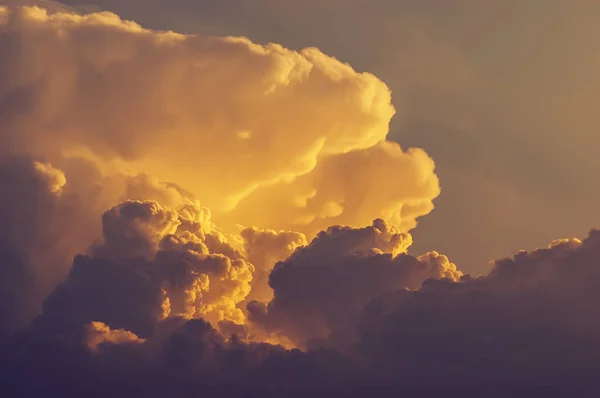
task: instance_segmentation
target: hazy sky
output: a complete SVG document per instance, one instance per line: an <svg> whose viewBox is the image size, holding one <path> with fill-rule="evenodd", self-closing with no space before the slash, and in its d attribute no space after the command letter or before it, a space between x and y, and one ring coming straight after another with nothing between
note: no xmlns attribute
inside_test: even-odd
<svg viewBox="0 0 600 398"><path fill-rule="evenodd" d="M432 213L420 219L411 251L419 253L434 249L446 253L466 271L479 274L487 270L487 262L520 249L532 249L558 237L582 236L600 221L596 198L600 193L600 184L594 183L600 164L596 154L600 139L597 120L600 110L600 50L598 18L600 3L594 0L455 0L363 0L296 1L286 0L226 0L220 1L164 0L133 1L99 0L92 4L88 1L66 0L66 4L111 10L150 27L213 35L242 35L260 43L277 42L293 49L314 46L362 71L372 72L390 86L398 113L393 120L390 136L404 147L421 147L434 158L443 190Z"/></svg>

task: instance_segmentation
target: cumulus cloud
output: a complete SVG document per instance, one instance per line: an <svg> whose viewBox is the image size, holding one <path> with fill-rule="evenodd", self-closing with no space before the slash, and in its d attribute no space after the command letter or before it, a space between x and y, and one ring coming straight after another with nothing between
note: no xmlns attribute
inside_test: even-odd
<svg viewBox="0 0 600 398"><path fill-rule="evenodd" d="M263 230L253 227L242 230L241 235L244 241L244 247L247 258L255 267L255 272L253 276L252 289L246 300L254 300L267 301L272 298L272 290L268 284L269 275L277 262L285 260L298 248L307 245L306 237L302 233L270 230Z"/></svg>
<svg viewBox="0 0 600 398"><path fill-rule="evenodd" d="M388 88L372 74L360 73L312 48L294 52L275 44L257 45L244 38L212 38L151 31L109 13L82 15L57 7L0 7L0 236L0 375L0 387L17 395L72 396L364 396L431 395L462 387L461 396L481 396L491 384L505 386L499 395L528 396L544 393L538 386L576 386L571 395L589 394L597 386L594 370L600 365L598 307L600 233L593 230L586 239L555 240L547 249L518 253L514 258L498 260L488 275L472 279L442 254L407 255L417 218L430 212L440 189L433 162L421 149L404 150L385 139L393 109Z"/></svg>
<svg viewBox="0 0 600 398"><path fill-rule="evenodd" d="M29 332L15 338L3 348L3 367L13 376L2 383L25 392L29 381L39 382L57 365L42 359L42 355L61 355L60 370L45 388L55 392L88 391L108 385L117 393L142 393L154 397L169 391L176 396L200 392L209 397L233 394L302 396L306 394L331 397L377 396L395 396L400 389L412 396L438 394L444 391L474 397L484 394L491 396L590 396L598 392L595 370L600 363L598 310L597 286L600 276L596 267L600 252L600 233L593 230L585 240L558 240L545 249L519 253L511 259L497 260L491 274L476 278L458 274L444 256L434 253L410 260L403 253L397 256L420 267L427 265L441 274L450 272L454 278L428 279L416 289L400 288L372 298L344 328L355 330L353 349L340 351L340 346L311 345L305 351L289 350L269 344L244 342L234 336L228 338L204 320L174 317L157 322L154 331L144 340L124 330L116 330L101 323L84 324L66 340ZM344 313L343 301L337 300L335 288L329 296ZM299 331L299 324L285 325L288 331ZM324 266L304 264L303 268L318 268ZM74 370L83 378L72 378ZM357 234L368 235L365 231L353 230ZM372 259L373 265L377 273L377 260ZM135 382L142 374L144 383ZM296 252L310 251L310 246Z"/></svg>
<svg viewBox="0 0 600 398"><path fill-rule="evenodd" d="M203 211L188 204L178 210L165 208L155 201L127 201L105 212L102 219L104 241L93 246L87 254L76 256L68 279L46 299L43 318L62 328L70 328L94 322L101 322L112 328L128 330L143 338L153 334L157 324L168 317L202 318L221 328L224 334L234 333L244 338L267 340L306 348L308 341L328 338L330 333L350 327L362 308L373 298L400 288L418 288L426 278L448 278L454 281L462 275L448 259L435 253L416 258L403 253L410 244L410 235L403 233L379 219L373 222L373 226L364 228L334 227L320 234L307 246L303 234L246 229L240 233L245 242L241 252L228 242L227 236L209 227L210 220L189 215ZM247 314L253 322L248 323Z"/></svg>
<svg viewBox="0 0 600 398"><path fill-rule="evenodd" d="M3 254L0 258L0 289L3 298L0 305L3 314L2 333L11 333L22 327L41 311L43 301L61 281L66 278L75 255L85 251L93 242L102 238L101 216L105 210L131 193L125 188L137 181L138 190L152 191L150 182L140 183L138 178L121 175L103 176L94 164L84 159L61 159L56 163L59 167L45 161L38 161L26 155L0 155L0 247ZM142 250L138 248L128 247L118 240L127 237L126 228L132 229L136 226L122 224L123 230L113 229L110 243L128 251ZM132 237L127 243L134 243Z"/></svg>
<svg viewBox="0 0 600 398"><path fill-rule="evenodd" d="M441 382L456 383L459 378L466 376L474 378L480 383L533 386L538 385L570 385L575 388L596 386L589 371L599 363L597 314L599 310L596 285L600 282L597 264L600 253L599 231L592 231L584 241L566 240L555 242L549 248L519 253L512 258L496 261L490 274L477 278L464 278L458 283L428 280L419 291L401 291L373 301L364 311L359 327L361 335L360 350L380 371L395 375L399 372L418 379L429 377L433 369L444 379L435 378Z"/></svg>
<svg viewBox="0 0 600 398"><path fill-rule="evenodd" d="M106 12L81 16L66 12L49 12L41 7L4 8L2 30L4 55L1 67L5 81L2 85L3 97L12 99L3 109L12 128L10 147L47 153L91 149L100 157L125 160L132 169L146 171L165 180L185 179L188 186L211 208L222 209L232 206L242 197L264 185L293 179L312 170L320 157L369 148L385 139L394 109L390 102L390 90L372 74L355 72L351 67L310 48L295 52L274 44L260 46L242 38L212 38L151 31ZM210 193L203 189L211 185Z"/></svg>
<svg viewBox="0 0 600 398"><path fill-rule="evenodd" d="M396 231L382 220L376 220L371 227L357 229L346 227L333 227L319 234L308 246L299 249L291 256L277 265L268 278L275 297L268 303L256 301L249 303L250 318L274 333L283 335L301 347L305 347L313 340L327 339L334 332L344 333L351 329L356 317L367 303L378 296L403 288L417 289L427 278L448 278L456 281L462 274L454 265L435 253L416 258L405 254L408 236ZM342 338L336 334L335 339Z"/></svg>
<svg viewBox="0 0 600 398"><path fill-rule="evenodd" d="M137 173L142 172L187 188L226 223L298 231L312 235L332 224L364 225L377 216L406 229L414 228L416 218L429 212L439 189L432 162L422 150L405 151L385 140L394 111L387 86L371 74L361 73L313 48L293 52L276 44L261 46L242 38L219 38L181 35L171 32L150 31L108 12L85 15L36 7L4 7L1 29L4 56L0 65L4 81L0 85L0 113L5 115L1 134L6 147L12 151L41 154L53 160L64 155L85 154L102 164ZM390 172L399 184L386 183ZM282 211L291 214L285 220L278 216ZM355 187L364 186L358 196ZM222 211L236 209L232 214Z"/></svg>
<svg viewBox="0 0 600 398"><path fill-rule="evenodd" d="M3 379L2 384L17 392L32 391L51 373L54 377L44 385L45 393L91 392L108 388L118 397L133 393L156 397L168 391L175 396L197 393L215 397L230 394L272 396L304 396L355 397L371 394L377 396L396 396L399 390L416 397L443 393L458 394L465 397L496 396L532 397L593 396L598 392L595 370L600 362L597 284L600 276L596 267L600 253L599 231L592 231L586 239L556 241L547 249L519 253L513 258L496 261L492 273L478 278L463 276L458 280L429 279L418 289L400 289L370 300L351 326L356 329L355 350L342 353L336 348L310 347L306 351L290 350L264 343L246 343L234 337L226 338L205 321L173 318L159 322L154 333L145 340L125 331L111 329L100 323L87 324L69 340L51 338L46 334L21 335L2 347L3 369L12 377ZM448 263L442 255L432 254L421 262L440 265ZM61 356L57 363L43 358L50 353Z"/></svg>
<svg viewBox="0 0 600 398"><path fill-rule="evenodd" d="M152 31L107 12L82 14L55 2L13 1L0 8L0 118L0 156L19 156L29 159L52 201L43 212L30 213L36 204L21 200L20 209L6 205L6 213L15 216L22 210L50 236L37 239L45 250L6 248L8 257L31 263L35 270L10 275L26 280L34 278L44 284L35 301L38 312L43 299L67 274L70 263L86 262L87 254L71 259L96 241L111 261L132 257L151 261L157 252L167 253L161 245L182 246L184 231L194 237L201 231L216 231L212 219L221 224L220 234L202 233L200 239L212 255L221 255L254 268L254 275L244 277L254 293L238 293L245 301L270 299L272 293L266 282L271 268L331 224L366 225L378 216L406 233L416 225L416 218L431 211L439 186L432 161L422 150L405 150L385 140L393 110L389 88L372 74L359 72L313 48L293 52L277 44L257 45L244 38L216 38ZM114 205L127 200L156 200L160 205L145 209ZM25 222L9 224L10 234L23 234L18 228L29 228ZM398 184L387 184L388 173L394 173ZM167 235L178 235L171 243L160 240ZM281 237L268 244L270 231Z"/></svg>
<svg viewBox="0 0 600 398"><path fill-rule="evenodd" d="M127 329L141 336L147 336L153 332L155 324L171 315L189 317L202 317L216 324L222 320L243 323L245 318L243 312L237 306L249 293L254 267L217 232L202 229L202 224L189 216L189 209L184 207L181 214L175 210L167 209L152 201L127 201L107 211L103 217L103 242L91 248L90 253L76 256L68 279L55 290L45 303L44 316L69 326L98 321L105 323L112 328Z"/></svg>

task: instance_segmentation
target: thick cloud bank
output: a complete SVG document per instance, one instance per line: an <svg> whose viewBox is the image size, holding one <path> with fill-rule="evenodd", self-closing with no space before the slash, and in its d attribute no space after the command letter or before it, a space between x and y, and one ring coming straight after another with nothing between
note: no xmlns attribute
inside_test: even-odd
<svg viewBox="0 0 600 398"><path fill-rule="evenodd" d="M430 212L440 191L432 160L420 149L405 150L386 139L388 122L394 113L389 90L380 80L309 48L296 53L274 43L263 47L243 38L211 38L150 31L110 13L78 14L46 1L44 7L0 6L0 387L6 396L85 397L173 396L240 397L432 396L451 393L462 396L583 396L597 390L595 371L600 365L599 335L600 233L593 230L585 240L561 240L544 249L498 261L489 275L473 278L465 274L445 256L434 251L417 257L406 254L417 218Z"/></svg>
<svg viewBox="0 0 600 398"><path fill-rule="evenodd" d="M354 340L329 336L333 342L299 351L245 340L241 327L232 335L220 333L204 320L157 316L147 323L155 325L151 333L132 323L149 313L135 305L134 297L128 303L115 303L111 310L104 302L87 310L107 322L80 320L80 327L72 327L56 334L56 320L45 314L28 331L13 338L3 351L7 388L23 393L80 394L100 396L109 392L114 395L181 396L197 394L205 396L306 396L397 396L399 390L411 396L430 396L441 393L472 397L591 396L598 391L596 369L600 363L598 305L600 232L593 230L585 241L567 240L555 242L547 249L519 253L514 258L497 261L490 275L477 278L463 276L459 279L427 280L418 290L398 289L374 298L342 326L332 314L328 300L338 304L339 314L345 314L350 306L334 285L331 292L320 292L317 286L315 296L297 295L279 299L277 291L278 278L271 277L276 293L271 305L281 314L292 314L290 324L278 324L293 337L327 318L329 327L344 326L343 332L354 331ZM458 277L456 270L443 258L430 254L426 260L400 256L399 262L412 264L403 272L410 276L428 264L430 272ZM278 272L288 267L322 268L320 262L299 264L303 259L310 260L316 241L279 266ZM350 232L374 237L379 234L362 229ZM143 297L138 285L132 285L131 295ZM145 337L119 327L128 323ZM80 300L88 294L82 289L73 299ZM366 289L357 288L357 296L367 297ZM331 230L326 236L339 234L341 230ZM124 294L116 287L115 297ZM73 275L66 284L76 283ZM302 319L302 311L312 316ZM333 253L340 247L333 243ZM350 264L350 273L357 268Z"/></svg>

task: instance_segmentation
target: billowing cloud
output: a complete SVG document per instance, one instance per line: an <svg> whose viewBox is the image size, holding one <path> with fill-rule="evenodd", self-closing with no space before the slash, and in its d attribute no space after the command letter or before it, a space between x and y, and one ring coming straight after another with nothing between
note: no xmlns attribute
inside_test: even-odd
<svg viewBox="0 0 600 398"><path fill-rule="evenodd" d="M153 332L155 324L171 315L187 317L202 317L216 325L223 320L244 323L244 314L237 304L244 300L249 293L254 267L217 232L203 229L201 210L186 206L179 212L161 207L156 201L128 201L107 211L103 217L103 242L93 247L88 254L76 256L69 278L55 290L45 303L44 316L67 325L80 325L96 321L103 322L112 328L125 329L145 337Z"/></svg>
<svg viewBox="0 0 600 398"><path fill-rule="evenodd" d="M313 340L328 339L333 332L344 333L350 329L355 319L366 304L376 297L403 288L417 289L424 280L431 278L448 278L455 281L463 274L446 258L435 253L416 258L405 253L410 235L401 234L381 220L376 220L371 227L356 229L345 227L331 227L328 231L320 233L308 246L299 249L285 261L278 263L268 279L275 297L268 303L255 301L250 303L248 308L252 319L274 333L282 334L299 346L304 347Z"/></svg>
<svg viewBox="0 0 600 398"><path fill-rule="evenodd" d="M230 394L306 396L357 397L366 394L395 397L399 389L411 395L429 396L451 391L466 397L476 397L489 392L492 396L532 397L593 396L598 390L595 370L600 363L597 285L600 281L597 266L600 250L599 231L592 231L586 239L556 241L547 249L519 253L513 258L496 261L492 273L478 278L463 276L458 281L429 279L417 290L400 289L372 299L348 327L356 331L356 341L346 350L312 347L305 351L289 350L268 344L246 343L235 337L226 338L205 321L173 318L159 322L154 332L145 341L123 330L115 330L101 323L85 324L67 340L29 333L19 336L3 347L2 366L11 377L3 379L2 384L17 392L36 391L49 373L53 375L51 381L43 384L46 393L90 392L110 386L117 397L133 393L154 397L169 391L175 396L198 393L211 397ZM441 255L432 254L419 261L440 266L448 262ZM50 353L60 355L61 361L43 360Z"/></svg>
<svg viewBox="0 0 600 398"><path fill-rule="evenodd" d="M307 245L306 237L302 233L268 230L262 230L255 228L246 228L241 233L244 243L247 260L255 266L255 271L252 282L252 290L246 300L256 300L267 301L272 298L272 290L268 284L269 275L277 262L285 260L298 248Z"/></svg>
<svg viewBox="0 0 600 398"><path fill-rule="evenodd" d="M2 253L0 271L1 310L3 314L2 333L14 332L19 327L23 326L41 311L44 299L62 281L68 276L74 256L86 250L93 242L102 238L101 215L112 204L132 194L127 187L136 185L138 190L148 192L148 198L153 197L152 185L144 179L128 177L124 175L103 176L92 162L81 159L60 159L58 168L47 162L37 161L26 155L0 156L0 249ZM125 229L119 230L116 225L111 235L113 246L120 246L122 250L135 251L141 248L127 247L119 240L127 234L124 224L120 226ZM170 192L165 187L162 192ZM177 205L182 205L182 198ZM135 243L130 239L128 243Z"/></svg>
<svg viewBox="0 0 600 398"><path fill-rule="evenodd" d="M93 322L101 322L114 329L125 329L145 338L153 334L157 325L167 317L203 318L226 333L235 333L244 338L267 340L303 347L310 341L328 338L331 333L352 324L362 309L371 299L400 288L417 288L428 278L457 279L463 274L443 256L433 253L417 258L403 254L411 243L410 235L403 233L379 219L374 221L372 226L358 229L349 227L333 227L321 233L307 247L305 236L295 233L245 229L241 234L245 244L239 250L234 247L238 241L229 242L227 236L215 230L203 209L190 204L182 206L179 210L166 208L154 201L127 201L105 212L102 218L103 241L93 246L88 253L76 257L67 281L60 285L46 300L43 318L62 329L76 327Z"/></svg>
<svg viewBox="0 0 600 398"><path fill-rule="evenodd" d="M12 218L27 212L23 221L9 223L10 234L33 239L37 233L49 233L38 239L45 249L6 247L7 257L31 264L32 271L11 273L11 278L36 281L39 293L29 319L38 311L45 296L68 274L69 264L74 264L74 279L81 261L95 263L95 257L74 256L101 240L91 252L100 251L112 261L136 256L152 262L157 252L165 252L161 238L178 235L169 247L190 247L182 231L195 238L199 231L214 230L211 219L221 226L219 237L210 233L198 237L209 250L205 252L245 262L256 271L240 278L247 284L228 305L244 310L238 299L268 301L272 294L266 282L271 268L331 224L364 226L379 217L405 233L415 226L417 217L429 213L440 190L432 160L421 150L403 151L398 145L385 140L393 110L389 88L372 74L355 72L351 67L312 48L294 52L276 44L257 45L244 38L216 38L152 31L110 13L79 14L55 2L15 1L0 7L0 119L0 155L28 158L53 203L41 204L20 200L24 194L14 190L12 199L22 210L10 205L3 207ZM114 206L126 200L157 201L161 210ZM27 217L42 226L25 237L19 228L27 228ZM184 290L191 296L175 300L193 300L191 291L206 290L198 280ZM243 319L237 308L237 315L217 316ZM398 183L388 184L390 172ZM27 293L16 301L30 301ZM269 243L269 233L280 237ZM46 207L34 212L31 206Z"/></svg>
<svg viewBox="0 0 600 398"><path fill-rule="evenodd" d="M570 395L585 396L597 385L594 370L600 366L598 307L600 234L593 230L585 240L567 239L553 242L550 247L496 261L490 274L476 278L465 275L448 257L435 251L419 256L407 255L417 218L430 212L440 189L433 162L423 150L403 148L384 139L393 110L387 86L371 74L361 73L313 48L294 52L276 44L257 45L244 38L215 38L151 31L109 13L81 15L55 5L47 7L0 7L0 275L0 388L16 395L73 396L361 396L434 395L452 388L467 388L462 396L481 396L487 386L503 385L505 394L522 397L542 394L538 386L575 386Z"/></svg>
<svg viewBox="0 0 600 398"><path fill-rule="evenodd" d="M186 180L187 186L211 208L222 209L232 206L242 197L262 186L281 181L289 181L313 169L320 157L369 148L386 137L390 120L394 113L388 88L372 74L355 72L351 67L310 48L296 53L273 43L262 47L242 38L212 38L146 30L134 23L120 20L115 14L101 13L82 16L64 12L50 13L41 7L3 8L2 38L5 55L1 67L5 81L2 87L3 97L10 100L2 107L12 131L9 140L12 148L45 153L91 150L100 158L124 160L133 170L149 172L164 180Z"/></svg>
<svg viewBox="0 0 600 398"><path fill-rule="evenodd" d="M222 38L190 36L148 30L108 12L82 16L67 12L51 12L39 7L2 8L3 20L0 30L5 55L0 64L4 81L0 86L0 112L5 115L1 134L6 147L12 151L42 154L52 160L63 155L86 155L104 166L146 173L187 188L226 223L256 225L262 228L291 229L313 234L333 223L365 225L375 216L411 229L417 217L428 213L439 190L432 161L421 151L403 152L398 146L384 141L394 112L388 87L371 74L355 72L350 66L310 48L295 52L274 44L259 46L243 38ZM248 195L253 196L232 214L219 214L233 208ZM288 221L278 217L279 211L292 212ZM388 184L386 178L391 173L399 184ZM365 195L356 195L356 187L362 185ZM257 211L257 206L271 211Z"/></svg>
<svg viewBox="0 0 600 398"><path fill-rule="evenodd" d="M575 396L578 389L597 387L589 371L600 363L598 347L599 310L597 287L600 282L598 263L600 256L600 234L594 229L584 241L563 239L555 242L548 248L519 253L512 258L496 261L490 274L477 278L464 278L458 283L429 280L419 291L400 291L373 301L364 311L359 327L361 338L359 349L371 363L377 364L379 370L390 375L401 373L416 380L431 376L432 367L435 362L436 381L456 384L459 378L466 376L483 384L530 387L544 385L572 386Z"/></svg>

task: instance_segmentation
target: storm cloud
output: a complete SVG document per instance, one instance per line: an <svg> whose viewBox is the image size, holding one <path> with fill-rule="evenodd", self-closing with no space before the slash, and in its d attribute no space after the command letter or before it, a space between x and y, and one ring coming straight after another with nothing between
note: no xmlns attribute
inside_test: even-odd
<svg viewBox="0 0 600 398"><path fill-rule="evenodd" d="M422 149L406 149L386 139L394 111L388 86L372 74L358 71L314 48L291 50L277 44L257 44L244 37L212 37L151 30L107 12L89 13L50 2L15 2L0 8L0 383L7 396L114 396L301 397L416 396L588 396L600 390L595 372L600 364L599 336L600 232L593 229L585 239L560 239L543 248L494 261L490 273L473 278L443 253L408 254L418 218L429 213L440 190L433 159Z"/></svg>

